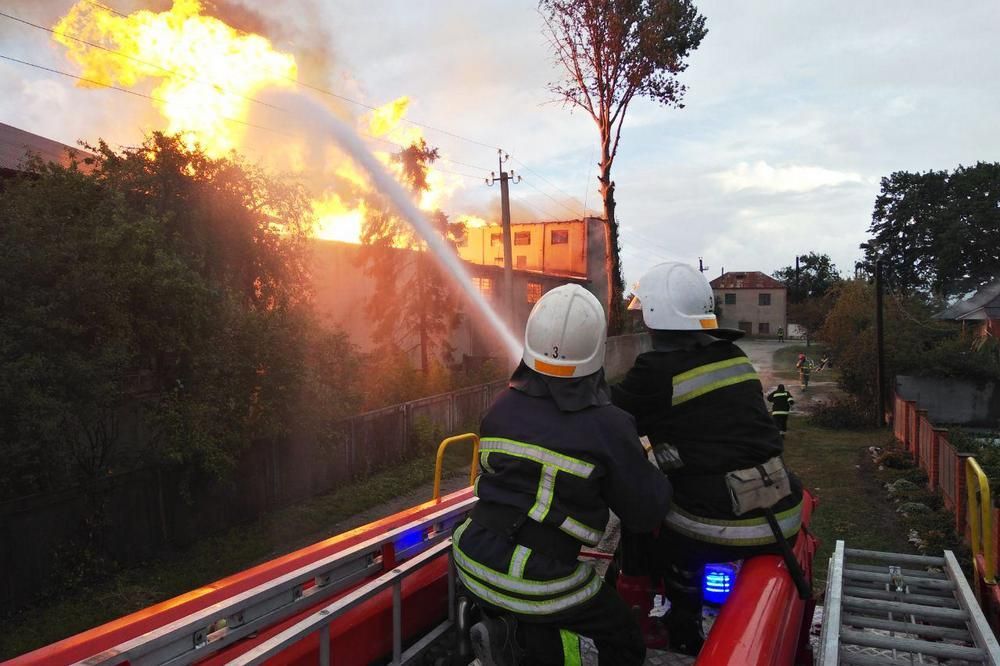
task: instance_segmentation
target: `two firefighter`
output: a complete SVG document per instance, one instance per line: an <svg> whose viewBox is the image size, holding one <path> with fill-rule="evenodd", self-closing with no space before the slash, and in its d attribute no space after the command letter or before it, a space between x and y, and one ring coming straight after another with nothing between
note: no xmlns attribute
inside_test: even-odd
<svg viewBox="0 0 1000 666"><path fill-rule="evenodd" d="M472 631L473 646L482 663L571 663L587 639L596 646L600 664L641 664L646 649L633 610L584 563L576 561L581 544L596 545L605 529L609 507L622 520L622 576L630 580L661 581L672 606L664 621L674 650L696 655L703 641L701 579L704 564L734 561L765 552L783 552L787 558L800 526L802 486L783 466L781 437L764 403L761 384L747 356L732 343L742 332L718 328L710 286L700 271L681 263L657 265L640 280L631 308L639 309L652 334L652 350L639 356L621 384L609 388L604 378L605 320L599 301L580 287L569 285L552 290L537 303L526 324L524 356L509 385L485 415L481 428L481 474L475 487L479 501L470 518L454 532L455 560L459 577L487 613ZM657 466L649 463L639 442L640 434L649 438ZM650 604L639 604L640 615L648 614Z"/></svg>

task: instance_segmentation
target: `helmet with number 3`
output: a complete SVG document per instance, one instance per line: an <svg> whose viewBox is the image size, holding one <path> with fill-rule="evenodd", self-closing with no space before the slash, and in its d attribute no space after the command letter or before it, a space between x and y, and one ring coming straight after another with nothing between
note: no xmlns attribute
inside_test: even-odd
<svg viewBox="0 0 1000 666"><path fill-rule="evenodd" d="M604 310L597 298L581 286L574 284L566 284L549 291L536 303L529 316L525 331L523 361L528 368L544 375L567 378L588 376L599 371L604 365L606 342L606 320Z"/></svg>

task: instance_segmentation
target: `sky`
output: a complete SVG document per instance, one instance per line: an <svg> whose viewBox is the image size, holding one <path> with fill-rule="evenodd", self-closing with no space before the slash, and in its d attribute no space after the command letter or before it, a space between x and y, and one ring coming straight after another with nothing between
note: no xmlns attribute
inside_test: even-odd
<svg viewBox="0 0 1000 666"><path fill-rule="evenodd" d="M688 87L684 109L669 109L641 99L630 106L614 170L625 276L630 285L655 263L674 259L694 264L703 256L710 278L725 270L772 271L794 263L795 254L828 253L844 274L859 260L881 178L899 170L920 171L998 160L1000 141L994 117L1000 106L1000 49L995 48L1000 3L977 0L955 4L929 0L815 0L696 0L709 32L680 80ZM496 150L464 139L504 148L512 157L505 166L524 176L512 189L514 222L572 218L601 211L596 184L597 129L589 117L559 105L546 86L561 75L553 62L535 3L523 0L312 0L219 0L220 11L235 18L242 4L247 29L260 19L278 49L297 55L310 82L368 104L379 105L405 94L412 98L408 117L452 134L426 129L426 139L452 161L440 166L463 173L445 211L489 213L498 209L498 191L477 179L496 167ZM0 121L67 143L102 137L114 145L134 145L164 122L147 100L107 90L77 88L65 78L0 59ZM46 33L0 16L0 54L70 71L74 68ZM49 26L73 4L68 0L0 0L0 11ZM103 3L125 12L138 8L164 8L168 0L109 0Z"/></svg>

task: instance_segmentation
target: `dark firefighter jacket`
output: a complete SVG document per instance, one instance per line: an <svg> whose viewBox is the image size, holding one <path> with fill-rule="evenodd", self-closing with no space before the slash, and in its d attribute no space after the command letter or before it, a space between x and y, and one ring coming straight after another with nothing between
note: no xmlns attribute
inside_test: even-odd
<svg viewBox="0 0 1000 666"><path fill-rule="evenodd" d="M595 545L601 538L612 509L631 531L650 532L659 526L670 505L670 484L645 457L631 416L610 404L602 375L604 398L589 406L569 405L559 396L565 412L539 381L505 390L492 405L481 423L480 463L482 472L475 483L479 503L471 518L456 529L454 554L459 576L471 593L497 607L523 615L542 616L560 612L591 599L603 583L590 564L577 561L580 544ZM520 516L527 525L506 535L479 522L476 511L487 506ZM519 542L526 528L559 548L534 548Z"/></svg>
<svg viewBox="0 0 1000 666"><path fill-rule="evenodd" d="M675 492L668 525L689 537L723 545L752 546L775 542L760 509L736 517L724 474L760 465L783 453L781 438L764 402L762 386L747 356L732 342L701 333L654 332L654 350L640 355L622 382L612 387L613 403L635 416L640 435L647 435L653 445L668 444L676 448L683 466L667 472ZM792 476L792 494L772 507L787 537L798 532L802 485ZM716 528L723 526L735 527L727 531Z"/></svg>
<svg viewBox="0 0 1000 666"><path fill-rule="evenodd" d="M782 391L776 390L767 395L767 400L772 403L772 415L788 415L794 400L791 395L787 390Z"/></svg>

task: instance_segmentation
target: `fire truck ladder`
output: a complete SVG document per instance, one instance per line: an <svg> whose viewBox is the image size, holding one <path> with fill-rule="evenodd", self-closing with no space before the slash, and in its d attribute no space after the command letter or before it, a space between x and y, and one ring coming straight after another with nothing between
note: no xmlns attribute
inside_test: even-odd
<svg viewBox="0 0 1000 666"><path fill-rule="evenodd" d="M1000 647L953 553L945 550L942 557L935 557L845 548L844 541L838 539L829 567L818 665L856 664L861 666L891 664L979 664L1000 665Z"/></svg>

